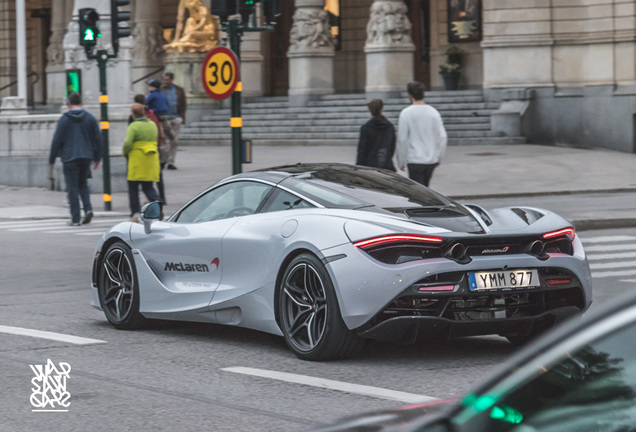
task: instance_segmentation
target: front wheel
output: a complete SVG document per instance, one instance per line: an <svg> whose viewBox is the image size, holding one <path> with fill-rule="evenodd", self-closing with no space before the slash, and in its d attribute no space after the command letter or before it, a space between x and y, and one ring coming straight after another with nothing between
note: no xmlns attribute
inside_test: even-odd
<svg viewBox="0 0 636 432"><path fill-rule="evenodd" d="M139 295L138 280L134 262L130 248L124 242L116 242L108 248L102 261L98 281L98 290L103 311L108 321L117 329L128 330L142 328L146 321L139 311Z"/></svg>
<svg viewBox="0 0 636 432"><path fill-rule="evenodd" d="M278 292L278 303L282 330L288 346L300 359L317 361L348 357L360 351L364 344L364 340L346 327L342 319L333 285L327 271L321 261L313 255L306 253L298 256L291 261L285 270Z"/></svg>

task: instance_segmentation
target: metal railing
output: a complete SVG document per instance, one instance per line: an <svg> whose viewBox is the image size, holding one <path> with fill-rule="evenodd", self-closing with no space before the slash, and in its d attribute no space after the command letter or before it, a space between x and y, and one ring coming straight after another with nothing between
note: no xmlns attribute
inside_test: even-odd
<svg viewBox="0 0 636 432"><path fill-rule="evenodd" d="M148 78L153 75L164 70L166 68L162 66L162 67L149 73L146 75L138 79L133 81L132 84L133 85Z"/></svg>

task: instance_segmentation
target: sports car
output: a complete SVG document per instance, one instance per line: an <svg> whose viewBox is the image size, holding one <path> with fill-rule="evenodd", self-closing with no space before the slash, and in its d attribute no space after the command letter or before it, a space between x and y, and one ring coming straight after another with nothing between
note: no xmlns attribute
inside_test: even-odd
<svg viewBox="0 0 636 432"><path fill-rule="evenodd" d="M150 319L193 321L240 326L283 336L292 352L304 360L326 360L351 356L360 350L367 338L412 343L419 339L494 334L502 335L514 343L522 343L571 316L585 312L592 300L591 275L583 247L570 222L547 210L520 206L488 210L473 204L459 204L403 176L386 170L341 164L297 164L230 176L198 195L165 221L160 221L160 202L144 206L141 223L123 222L108 230L97 245L92 271L92 305L100 309L116 329L139 329Z"/></svg>

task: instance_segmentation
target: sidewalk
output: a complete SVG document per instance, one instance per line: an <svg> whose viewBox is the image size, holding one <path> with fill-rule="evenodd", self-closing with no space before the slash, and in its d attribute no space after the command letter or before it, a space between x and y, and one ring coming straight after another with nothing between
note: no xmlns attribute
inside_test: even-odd
<svg viewBox="0 0 636 432"><path fill-rule="evenodd" d="M446 157L433 176L431 187L441 193L463 201L474 201L479 199L517 197L514 203L524 202L518 198L549 195L599 193L636 193L636 155L602 150L590 150L534 145L489 146L452 146L448 148ZM176 160L177 170L164 170L167 200L165 213L169 215L202 190L231 174L231 148L222 146L190 146L180 148ZM42 188L19 188L0 185L0 219L68 218L68 209L64 203L65 193L49 191ZM243 165L244 172L273 166L303 162L334 162L351 163L355 162L356 148L351 146L260 146L256 144L253 149L253 163ZM114 216L128 217L127 193L114 193L111 212L105 212L101 194L92 194L91 199L97 217ZM630 202L612 212L611 219L627 220L636 218L636 202ZM592 219L604 220L608 217L600 208Z"/></svg>

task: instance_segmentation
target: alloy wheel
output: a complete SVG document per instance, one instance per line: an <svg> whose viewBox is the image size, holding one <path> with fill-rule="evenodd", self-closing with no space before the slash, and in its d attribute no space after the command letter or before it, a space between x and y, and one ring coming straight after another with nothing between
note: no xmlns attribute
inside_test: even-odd
<svg viewBox="0 0 636 432"><path fill-rule="evenodd" d="M132 265L126 251L120 248L116 248L109 251L103 262L102 290L103 289L102 305L107 315L112 321L119 322L123 321L129 314L133 304L134 294L134 279Z"/></svg>
<svg viewBox="0 0 636 432"><path fill-rule="evenodd" d="M305 352L312 351L321 340L325 332L328 312L324 284L317 270L310 264L303 262L298 264L289 271L283 285L284 294L282 300L282 319L291 343L300 351Z"/></svg>

